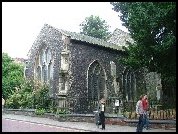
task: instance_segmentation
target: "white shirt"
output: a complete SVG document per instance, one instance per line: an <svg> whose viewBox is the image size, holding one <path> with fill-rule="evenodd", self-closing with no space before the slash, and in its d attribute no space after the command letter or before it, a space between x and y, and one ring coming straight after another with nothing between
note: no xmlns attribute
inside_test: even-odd
<svg viewBox="0 0 178 134"><path fill-rule="evenodd" d="M139 100L136 105L136 113L139 114L143 114L144 112L142 102L143 101Z"/></svg>
<svg viewBox="0 0 178 134"><path fill-rule="evenodd" d="M101 111L104 111L104 104L101 104Z"/></svg>
<svg viewBox="0 0 178 134"><path fill-rule="evenodd" d="M5 102L5 101L2 97L2 106L4 106Z"/></svg>

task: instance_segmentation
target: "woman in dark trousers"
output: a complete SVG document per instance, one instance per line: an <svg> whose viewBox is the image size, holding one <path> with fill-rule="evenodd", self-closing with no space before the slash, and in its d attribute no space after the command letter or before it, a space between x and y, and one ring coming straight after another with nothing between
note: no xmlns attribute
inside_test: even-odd
<svg viewBox="0 0 178 134"><path fill-rule="evenodd" d="M105 111L105 100L103 97L100 101L99 109L100 113L101 114L99 114L102 127L102 131L104 129L105 131L105 113L104 115Z"/></svg>

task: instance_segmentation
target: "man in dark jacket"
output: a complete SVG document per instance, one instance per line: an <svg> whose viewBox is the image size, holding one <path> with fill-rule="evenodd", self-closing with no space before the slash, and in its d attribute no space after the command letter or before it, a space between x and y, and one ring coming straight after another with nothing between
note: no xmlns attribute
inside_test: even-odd
<svg viewBox="0 0 178 134"><path fill-rule="evenodd" d="M105 131L105 113L104 115L105 111L105 100L103 97L100 101L99 106L100 115L99 113L100 117L102 127L102 131L104 129Z"/></svg>

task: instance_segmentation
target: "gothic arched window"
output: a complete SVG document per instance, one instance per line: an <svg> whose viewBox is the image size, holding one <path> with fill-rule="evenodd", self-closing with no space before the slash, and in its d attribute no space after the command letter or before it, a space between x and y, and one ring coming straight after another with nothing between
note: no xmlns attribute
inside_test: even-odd
<svg viewBox="0 0 178 134"><path fill-rule="evenodd" d="M116 77L116 66L114 62L112 61L110 62L111 68L111 75L114 77Z"/></svg>
<svg viewBox="0 0 178 134"><path fill-rule="evenodd" d="M40 53L39 58L40 62L40 66L41 64L42 66L45 61L45 56L44 51L43 49Z"/></svg>
<svg viewBox="0 0 178 134"><path fill-rule="evenodd" d="M124 95L127 100L127 101L132 99L135 97L133 97L136 86L135 76L133 72L129 69L125 69L124 73L123 74L123 91Z"/></svg>
<svg viewBox="0 0 178 134"><path fill-rule="evenodd" d="M39 65L37 68L37 79L40 80L41 80L41 67Z"/></svg>
<svg viewBox="0 0 178 134"><path fill-rule="evenodd" d="M50 62L48 66L48 80L50 80L53 76L53 72L52 63Z"/></svg>
<svg viewBox="0 0 178 134"><path fill-rule="evenodd" d="M35 65L36 66L38 67L35 67L37 71L36 70L37 75L36 75L38 79L38 80L42 81L41 80L44 82L48 82L46 81L50 82L50 77L52 80L53 74L53 65L51 52L49 48L45 49L47 48L43 48L39 53L39 54L36 59L37 59Z"/></svg>
<svg viewBox="0 0 178 134"><path fill-rule="evenodd" d="M46 52L45 50L46 59L46 63L49 64L52 58L51 57L51 52L49 48L47 48Z"/></svg>
<svg viewBox="0 0 178 134"><path fill-rule="evenodd" d="M96 61L92 63L89 68L88 73L88 95L89 99L91 99L97 101L101 98L100 97L104 96L105 84L105 76L104 71L101 65Z"/></svg>
<svg viewBox="0 0 178 134"><path fill-rule="evenodd" d="M45 64L42 68L42 78L43 82L47 82L47 68Z"/></svg>

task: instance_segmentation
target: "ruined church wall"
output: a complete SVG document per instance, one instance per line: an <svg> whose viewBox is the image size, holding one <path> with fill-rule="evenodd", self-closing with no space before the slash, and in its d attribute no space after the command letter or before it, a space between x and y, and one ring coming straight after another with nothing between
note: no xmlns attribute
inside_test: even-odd
<svg viewBox="0 0 178 134"><path fill-rule="evenodd" d="M107 79L106 84L108 96L114 96L114 89L112 83L111 68L110 61L114 61L117 67L116 74L118 75L120 84L122 81L122 72L124 68L119 62L117 58L123 55L123 52L116 51L114 50L108 49L98 46L87 43L72 40L69 49L71 53L70 58L71 63L70 68L71 71L70 80L71 85L69 91L68 90L68 95L74 97L87 97L87 73L89 65L94 61L97 60L101 65L105 71Z"/></svg>
<svg viewBox="0 0 178 134"><path fill-rule="evenodd" d="M50 96L54 98L57 95L55 95L58 90L59 70L61 65L60 60L60 54L63 48L62 34L53 28L48 26L44 26L40 32L40 33L34 43L29 53L29 57L27 67L27 72L26 77L29 78L34 79L34 67L35 61L39 51L41 51L41 48L45 46L44 45L50 48L52 55L53 59L54 57L53 63L54 61L53 72L53 80L50 89Z"/></svg>

